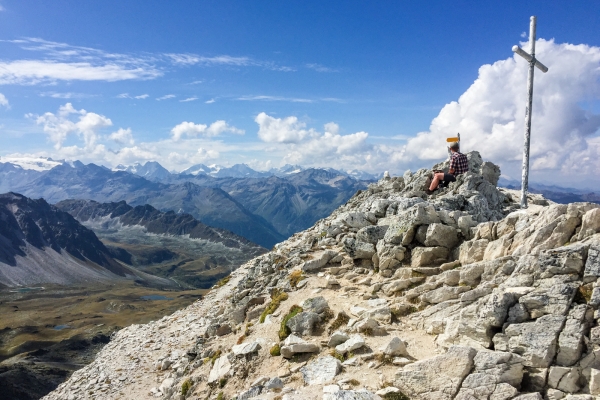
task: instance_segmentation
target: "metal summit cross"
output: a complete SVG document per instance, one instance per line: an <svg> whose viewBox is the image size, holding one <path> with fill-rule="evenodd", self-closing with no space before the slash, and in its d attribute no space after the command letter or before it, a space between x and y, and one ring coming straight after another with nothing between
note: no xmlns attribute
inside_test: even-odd
<svg viewBox="0 0 600 400"><path fill-rule="evenodd" d="M522 176L521 208L527 208L527 201L529 166L530 140L532 107L533 86L534 76L534 66L545 73L549 69L535 58L536 24L536 17L531 15L530 22L530 32L529 36L530 54L529 54L516 45L512 47L512 51L527 60L529 64L527 87L528 98L526 107L525 122L524 149L523 157Z"/></svg>

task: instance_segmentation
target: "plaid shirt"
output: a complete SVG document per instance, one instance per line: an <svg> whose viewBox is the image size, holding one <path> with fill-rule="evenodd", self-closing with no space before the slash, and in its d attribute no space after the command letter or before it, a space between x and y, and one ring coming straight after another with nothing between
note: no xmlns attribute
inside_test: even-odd
<svg viewBox="0 0 600 400"><path fill-rule="evenodd" d="M468 172L469 168L468 167L468 161L466 155L459 152L453 152L451 158L449 169L454 171L454 176L459 175Z"/></svg>

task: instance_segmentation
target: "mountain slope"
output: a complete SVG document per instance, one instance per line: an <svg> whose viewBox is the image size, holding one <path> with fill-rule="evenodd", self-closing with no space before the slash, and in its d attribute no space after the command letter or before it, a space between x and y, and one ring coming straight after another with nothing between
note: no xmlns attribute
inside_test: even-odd
<svg viewBox="0 0 600 400"><path fill-rule="evenodd" d="M91 230L84 227L70 215L50 205L42 199L34 200L15 193L0 194L0 270L0 283L9 287L46 283L69 284L86 282L119 280L137 278L148 279L156 283L173 286L171 282L138 274L114 260L107 249Z"/></svg>
<svg viewBox="0 0 600 400"><path fill-rule="evenodd" d="M235 271L225 285L215 289L202 300L162 320L121 330L90 365L78 371L46 399L59 399L78 394L82 399L123 397L179 399L183 391L187 398L370 400L390 399L439 400L539 399L545 398L594 399L599 373L600 297L600 208L593 203L555 204L533 194L528 210L520 210L517 192L495 188L493 169L473 152L468 155L471 171L429 197L424 191L428 170L382 180L360 193L311 228L296 235ZM81 382L102 381L101 389L91 385L81 392ZM151 346L143 341L152 337Z"/></svg>
<svg viewBox="0 0 600 400"><path fill-rule="evenodd" d="M346 201L357 191L366 187L365 183L329 171L313 169L309 169L288 176L284 178L274 176L267 179L253 180L230 180L221 182L219 186L253 213L262 217L269 222L286 237L309 227L316 221L330 214L333 210Z"/></svg>

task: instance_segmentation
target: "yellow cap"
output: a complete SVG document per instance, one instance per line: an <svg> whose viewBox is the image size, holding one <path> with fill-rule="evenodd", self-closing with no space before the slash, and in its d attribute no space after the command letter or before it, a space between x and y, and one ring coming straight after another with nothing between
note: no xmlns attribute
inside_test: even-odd
<svg viewBox="0 0 600 400"><path fill-rule="evenodd" d="M447 138L447 142L459 142L459 138L457 137L449 137L451 138Z"/></svg>

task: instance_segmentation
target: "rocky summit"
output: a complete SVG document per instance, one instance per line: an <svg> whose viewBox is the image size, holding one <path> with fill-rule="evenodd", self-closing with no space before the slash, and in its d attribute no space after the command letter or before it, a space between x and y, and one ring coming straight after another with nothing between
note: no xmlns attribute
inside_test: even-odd
<svg viewBox="0 0 600 400"><path fill-rule="evenodd" d="M45 399L422 399L496 399L593 399L600 395L600 279L600 206L592 203L556 204L532 194L528 210L519 209L518 193L496 188L500 169L473 152L468 155L470 171L429 197L423 192L430 171L421 170L398 177L387 176L357 194L328 217L276 246L272 251L251 260L218 285L206 297L187 308L148 324L131 326L116 333L92 363L76 372Z"/></svg>

